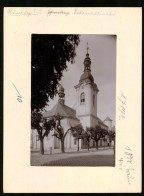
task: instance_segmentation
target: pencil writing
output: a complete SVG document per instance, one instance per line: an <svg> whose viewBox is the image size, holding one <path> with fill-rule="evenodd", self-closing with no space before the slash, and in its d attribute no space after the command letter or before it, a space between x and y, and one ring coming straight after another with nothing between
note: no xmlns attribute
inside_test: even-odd
<svg viewBox="0 0 144 196"><path fill-rule="evenodd" d="M17 101L22 102L22 97L15 85L12 83L18 94L17 97Z"/></svg>

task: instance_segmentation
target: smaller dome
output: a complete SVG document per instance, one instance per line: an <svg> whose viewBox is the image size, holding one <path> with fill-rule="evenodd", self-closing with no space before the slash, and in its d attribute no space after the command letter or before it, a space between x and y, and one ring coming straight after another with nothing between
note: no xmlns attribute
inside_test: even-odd
<svg viewBox="0 0 144 196"><path fill-rule="evenodd" d="M80 82L84 81L84 80L88 79L92 82L94 82L94 79L91 73L89 72L91 71L85 70L83 74L82 74L80 78Z"/></svg>
<svg viewBox="0 0 144 196"><path fill-rule="evenodd" d="M62 85L60 83L59 86L59 90L60 92L64 92L64 89Z"/></svg>

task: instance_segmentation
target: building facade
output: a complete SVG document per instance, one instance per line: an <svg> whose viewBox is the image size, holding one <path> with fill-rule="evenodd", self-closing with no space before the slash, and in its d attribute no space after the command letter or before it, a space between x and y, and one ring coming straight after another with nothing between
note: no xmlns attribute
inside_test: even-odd
<svg viewBox="0 0 144 196"><path fill-rule="evenodd" d="M59 85L59 94L58 92L59 98L58 102L50 111L46 111L43 115L44 118L48 118L50 117L58 114L64 118L61 120L61 124L64 129L64 133L65 132L72 126L73 126L77 125L81 123L84 129L87 127L94 127L97 125L101 126L103 129L107 130L111 130L112 128L112 121L108 116L103 122L97 115L97 98L99 90L96 83L95 84L94 79L91 73L91 60L89 56L88 50L87 48L87 53L85 58L84 61L84 72L83 72L77 85L75 86L74 87L76 91L76 108L75 110L65 105L65 96L64 89L62 85ZM49 150L50 148L54 149L62 147L61 146L60 140L53 136L54 130L50 132L50 133L44 140L44 149ZM65 148L77 148L77 140L72 136L71 132L68 132L65 139ZM40 146L37 132L36 130L32 130L31 139L31 147L34 148L39 148ZM98 145L101 146L105 146L109 145L109 144L108 137L106 141L102 139L100 140ZM86 148L88 143L84 140L80 140L80 148ZM90 147L95 147L95 142L91 140L90 143Z"/></svg>

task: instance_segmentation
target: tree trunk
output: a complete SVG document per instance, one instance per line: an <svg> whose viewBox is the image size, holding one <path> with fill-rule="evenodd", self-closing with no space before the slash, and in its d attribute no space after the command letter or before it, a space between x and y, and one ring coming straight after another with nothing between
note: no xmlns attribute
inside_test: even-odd
<svg viewBox="0 0 144 196"><path fill-rule="evenodd" d="M109 144L110 149L111 147L111 145L112 141L110 139Z"/></svg>
<svg viewBox="0 0 144 196"><path fill-rule="evenodd" d="M44 155L44 151L43 138L41 138L40 141L40 154Z"/></svg>
<svg viewBox="0 0 144 196"><path fill-rule="evenodd" d="M96 140L96 148L98 151L98 140Z"/></svg>
<svg viewBox="0 0 144 196"><path fill-rule="evenodd" d="M114 156L115 154L115 137L114 139Z"/></svg>
<svg viewBox="0 0 144 196"><path fill-rule="evenodd" d="M79 138L78 141L78 147L77 151L79 151Z"/></svg>
<svg viewBox="0 0 144 196"><path fill-rule="evenodd" d="M89 140L88 142L88 152L89 150Z"/></svg>
<svg viewBox="0 0 144 196"><path fill-rule="evenodd" d="M62 137L61 142L61 152L64 153L65 153L64 140Z"/></svg>

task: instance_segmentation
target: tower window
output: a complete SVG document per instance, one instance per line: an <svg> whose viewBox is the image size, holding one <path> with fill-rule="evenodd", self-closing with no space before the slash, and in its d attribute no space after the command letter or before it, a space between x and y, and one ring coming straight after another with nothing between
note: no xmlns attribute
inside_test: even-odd
<svg viewBox="0 0 144 196"><path fill-rule="evenodd" d="M84 91L82 94L81 92L80 99L80 104L84 104L85 102L85 96Z"/></svg>

